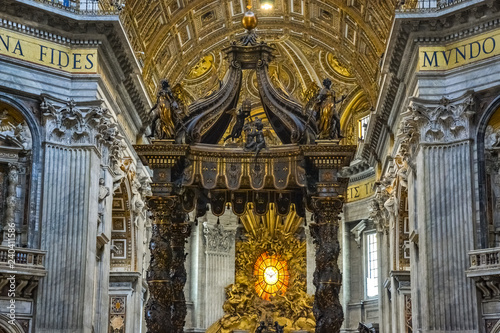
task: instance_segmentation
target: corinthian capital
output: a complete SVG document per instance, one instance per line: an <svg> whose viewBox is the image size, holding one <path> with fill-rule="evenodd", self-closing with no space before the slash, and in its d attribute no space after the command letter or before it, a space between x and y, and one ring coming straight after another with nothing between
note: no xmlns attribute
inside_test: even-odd
<svg viewBox="0 0 500 333"><path fill-rule="evenodd" d="M461 97L451 100L444 97L438 102L425 101L420 99L414 98L411 102L400 127L400 134L402 141L405 145L410 145L414 143L445 143L462 140L469 138L470 119L475 112L475 104L474 97L472 92L468 92Z"/></svg>
<svg viewBox="0 0 500 333"><path fill-rule="evenodd" d="M46 139L50 141L66 144L81 144L112 145L115 141L120 141L124 138L119 134L117 123L114 120L109 109L96 105L88 105L88 103L79 105L73 100L60 104L53 103L44 97L40 106L42 113L42 120L46 130Z"/></svg>
<svg viewBox="0 0 500 333"><path fill-rule="evenodd" d="M312 200L313 207L316 218L316 223L332 223L337 224L339 219L340 219L339 215L342 211L343 203L344 202L342 197L313 197Z"/></svg>

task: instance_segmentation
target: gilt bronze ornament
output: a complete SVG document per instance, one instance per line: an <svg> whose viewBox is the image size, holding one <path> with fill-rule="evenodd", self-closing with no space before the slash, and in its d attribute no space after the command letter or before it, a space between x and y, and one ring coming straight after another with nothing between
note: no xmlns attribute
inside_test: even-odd
<svg viewBox="0 0 500 333"><path fill-rule="evenodd" d="M339 296L342 279L337 262L340 251L338 239L338 216L341 210L348 180L339 176L339 171L351 162L356 146L340 145L340 120L336 106L346 98L337 99L329 80L325 79L321 91L313 87L306 93L310 101L304 106L287 93L277 77L269 78L269 63L273 61L275 49L264 42L257 43L255 32L256 18L247 13L244 20L247 33L242 41L234 41L224 50L228 66L224 81L201 98L188 105L188 99L182 97L182 86L177 84L173 90L167 80L162 81L156 104L152 110L151 132L154 139L152 144L134 146L142 162L153 170L152 196L149 205L153 214L153 230L151 242L151 264L147 274L150 296L146 308L146 320L149 333L182 332L187 311L183 290L186 282L185 243L191 233L187 213L193 212L195 221L209 211L219 217L231 208L247 233L237 244L235 283L226 288L226 301L223 307L225 316L208 329L206 333L229 333L236 329L258 332L283 332L284 328L319 333L338 333L344 318ZM315 299L306 293L306 270L304 232L301 228L308 209L317 219L309 228L316 244ZM247 100L240 104L243 71L255 71L258 92L264 115L251 117L252 103ZM267 147L265 138L263 117L269 124L283 145ZM276 265L258 266L254 275L257 259L263 255L276 259ZM223 142L243 138L244 146ZM233 122L230 134L224 135Z"/></svg>

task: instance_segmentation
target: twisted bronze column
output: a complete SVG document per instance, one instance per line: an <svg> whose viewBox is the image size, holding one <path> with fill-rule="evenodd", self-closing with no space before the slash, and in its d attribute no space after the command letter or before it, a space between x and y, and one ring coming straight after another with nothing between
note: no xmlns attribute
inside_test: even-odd
<svg viewBox="0 0 500 333"><path fill-rule="evenodd" d="M342 325L344 318L342 306L339 300L339 294L342 282L342 276L338 264L338 259L340 251L340 246L338 238L339 220L339 214L342 209L343 202L342 198L336 197L313 197L313 204L316 223L310 224L310 231L316 245L316 266L313 283L316 288L313 310L314 315L316 319L316 333L338 333Z"/></svg>
<svg viewBox="0 0 500 333"><path fill-rule="evenodd" d="M190 227L185 221L186 214L182 211L179 198L175 196L167 197L153 197L149 202L153 215L152 235L150 243L151 259L147 275L147 279L149 290L149 297L146 307L147 333L182 333L186 314L186 308L183 289L186 281L186 271L184 265L185 256L184 245L190 232Z"/></svg>
<svg viewBox="0 0 500 333"><path fill-rule="evenodd" d="M172 333L183 333L183 330L187 313L184 291L184 287L187 279L187 275L184 263L187 255L185 252L185 247L186 239L190 236L191 227L188 223L180 222L172 224L172 239L171 237L172 261L171 276L173 293L172 316L172 322L173 328Z"/></svg>

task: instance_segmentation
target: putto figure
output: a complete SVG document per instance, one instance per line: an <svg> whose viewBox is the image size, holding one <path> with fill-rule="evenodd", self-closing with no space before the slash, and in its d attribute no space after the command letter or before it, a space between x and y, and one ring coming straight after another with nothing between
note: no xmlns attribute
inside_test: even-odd
<svg viewBox="0 0 500 333"><path fill-rule="evenodd" d="M276 320L274 324L275 330L275 332L278 333L284 333L284 327L287 325L281 326Z"/></svg>
<svg viewBox="0 0 500 333"><path fill-rule="evenodd" d="M179 105L174 96L168 80L164 79L161 82L161 88L157 96L157 101L150 111L150 117L152 116L150 131L152 133L148 136L158 139L175 139L176 131L178 126L182 125L181 117L182 111L179 106Z"/></svg>
<svg viewBox="0 0 500 333"><path fill-rule="evenodd" d="M246 141L244 149L246 151L256 151L256 158L260 151L266 147L266 143L264 138L263 129L264 126L261 119L259 117L255 117L255 118L252 122L245 124L244 128L246 135Z"/></svg>
<svg viewBox="0 0 500 333"><path fill-rule="evenodd" d="M244 127L245 119L250 115L250 111L246 111L241 108L237 111L236 116L236 121L232 129L230 134L224 138L224 142L228 140L230 138L234 140L240 137L242 133L242 131Z"/></svg>
<svg viewBox="0 0 500 333"><path fill-rule="evenodd" d="M344 101L347 96L342 96L341 100L336 99L335 93L331 88L332 81L327 78L323 80L323 87L316 96L312 98L308 104L308 106L312 104L312 109L308 112L313 112L317 123L318 131L318 139L338 139L343 138L340 132L340 118L335 106Z"/></svg>
<svg viewBox="0 0 500 333"><path fill-rule="evenodd" d="M266 332L263 330L267 329L267 327L264 322L265 321L261 321L259 326L257 328L255 332L256 333L262 333Z"/></svg>

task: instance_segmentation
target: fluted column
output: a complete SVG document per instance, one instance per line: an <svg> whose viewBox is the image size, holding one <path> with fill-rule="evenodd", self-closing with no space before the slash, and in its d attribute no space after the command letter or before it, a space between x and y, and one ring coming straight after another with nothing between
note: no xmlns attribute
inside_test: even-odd
<svg viewBox="0 0 500 333"><path fill-rule="evenodd" d="M340 252L340 245L338 237L339 223L339 217L343 204L342 198L334 197L313 197L313 203L315 218L316 222L310 225L310 230L316 244L316 266L313 282L316 288L313 310L314 315L316 319L316 333L338 333L342 325L344 318L343 310L339 298L339 294L342 282L342 276L338 264L338 259Z"/></svg>
<svg viewBox="0 0 500 333"><path fill-rule="evenodd" d="M229 230L224 228L222 224L210 224L204 221L203 226L203 232L205 243L204 251L205 257L205 262L204 283L205 289L203 293L204 303L204 322L202 327L208 327L224 315L223 306L225 299L224 287L234 282L235 267L235 230Z"/></svg>
<svg viewBox="0 0 500 333"><path fill-rule="evenodd" d="M473 171L472 166L472 142L470 138L470 118L474 112L474 99L471 94L455 100L448 100L444 98L440 101L432 102L414 99L402 128L406 131L403 142L403 148L408 153L416 175L415 180L416 192L415 203L417 212L411 224L415 226L418 237L419 261L412 264L411 280L416 282L420 291L413 302L414 312L420 315L414 317L414 331L431 332L472 332L478 329L477 298L473 282L467 279L465 272L468 268L468 252L473 248L474 240L474 192L472 186Z"/></svg>
<svg viewBox="0 0 500 333"><path fill-rule="evenodd" d="M98 293L107 293L107 283L96 284L96 267L98 224L99 180L101 176L101 165L107 165L112 154L108 149L114 143L119 144L120 140L110 118L109 111L98 106L102 103L98 100L93 107L90 102L78 107L74 101L70 101L65 104L44 100L40 107L45 132L43 178L42 191L43 189L41 244L41 249L47 251L45 265L48 275L41 281L36 309L37 313L36 332L43 333L90 333L94 330L100 330L102 325L107 325L107 311L98 313L93 310L104 306L107 302L100 303ZM98 272L100 276L107 276L107 272ZM120 153L118 147L114 153ZM105 253L109 256L109 248ZM103 223L110 223L109 219Z"/></svg>
<svg viewBox="0 0 500 333"><path fill-rule="evenodd" d="M42 224L44 228L42 235L41 248L47 251L46 265L47 277L43 279L40 286L37 310L37 332L91 332L93 307L84 305L93 304L94 288L93 280L96 256L96 236L90 232L97 229L97 195L98 180L91 175L99 175L99 158L93 148L71 148L47 143L45 147L45 170L43 186Z"/></svg>

